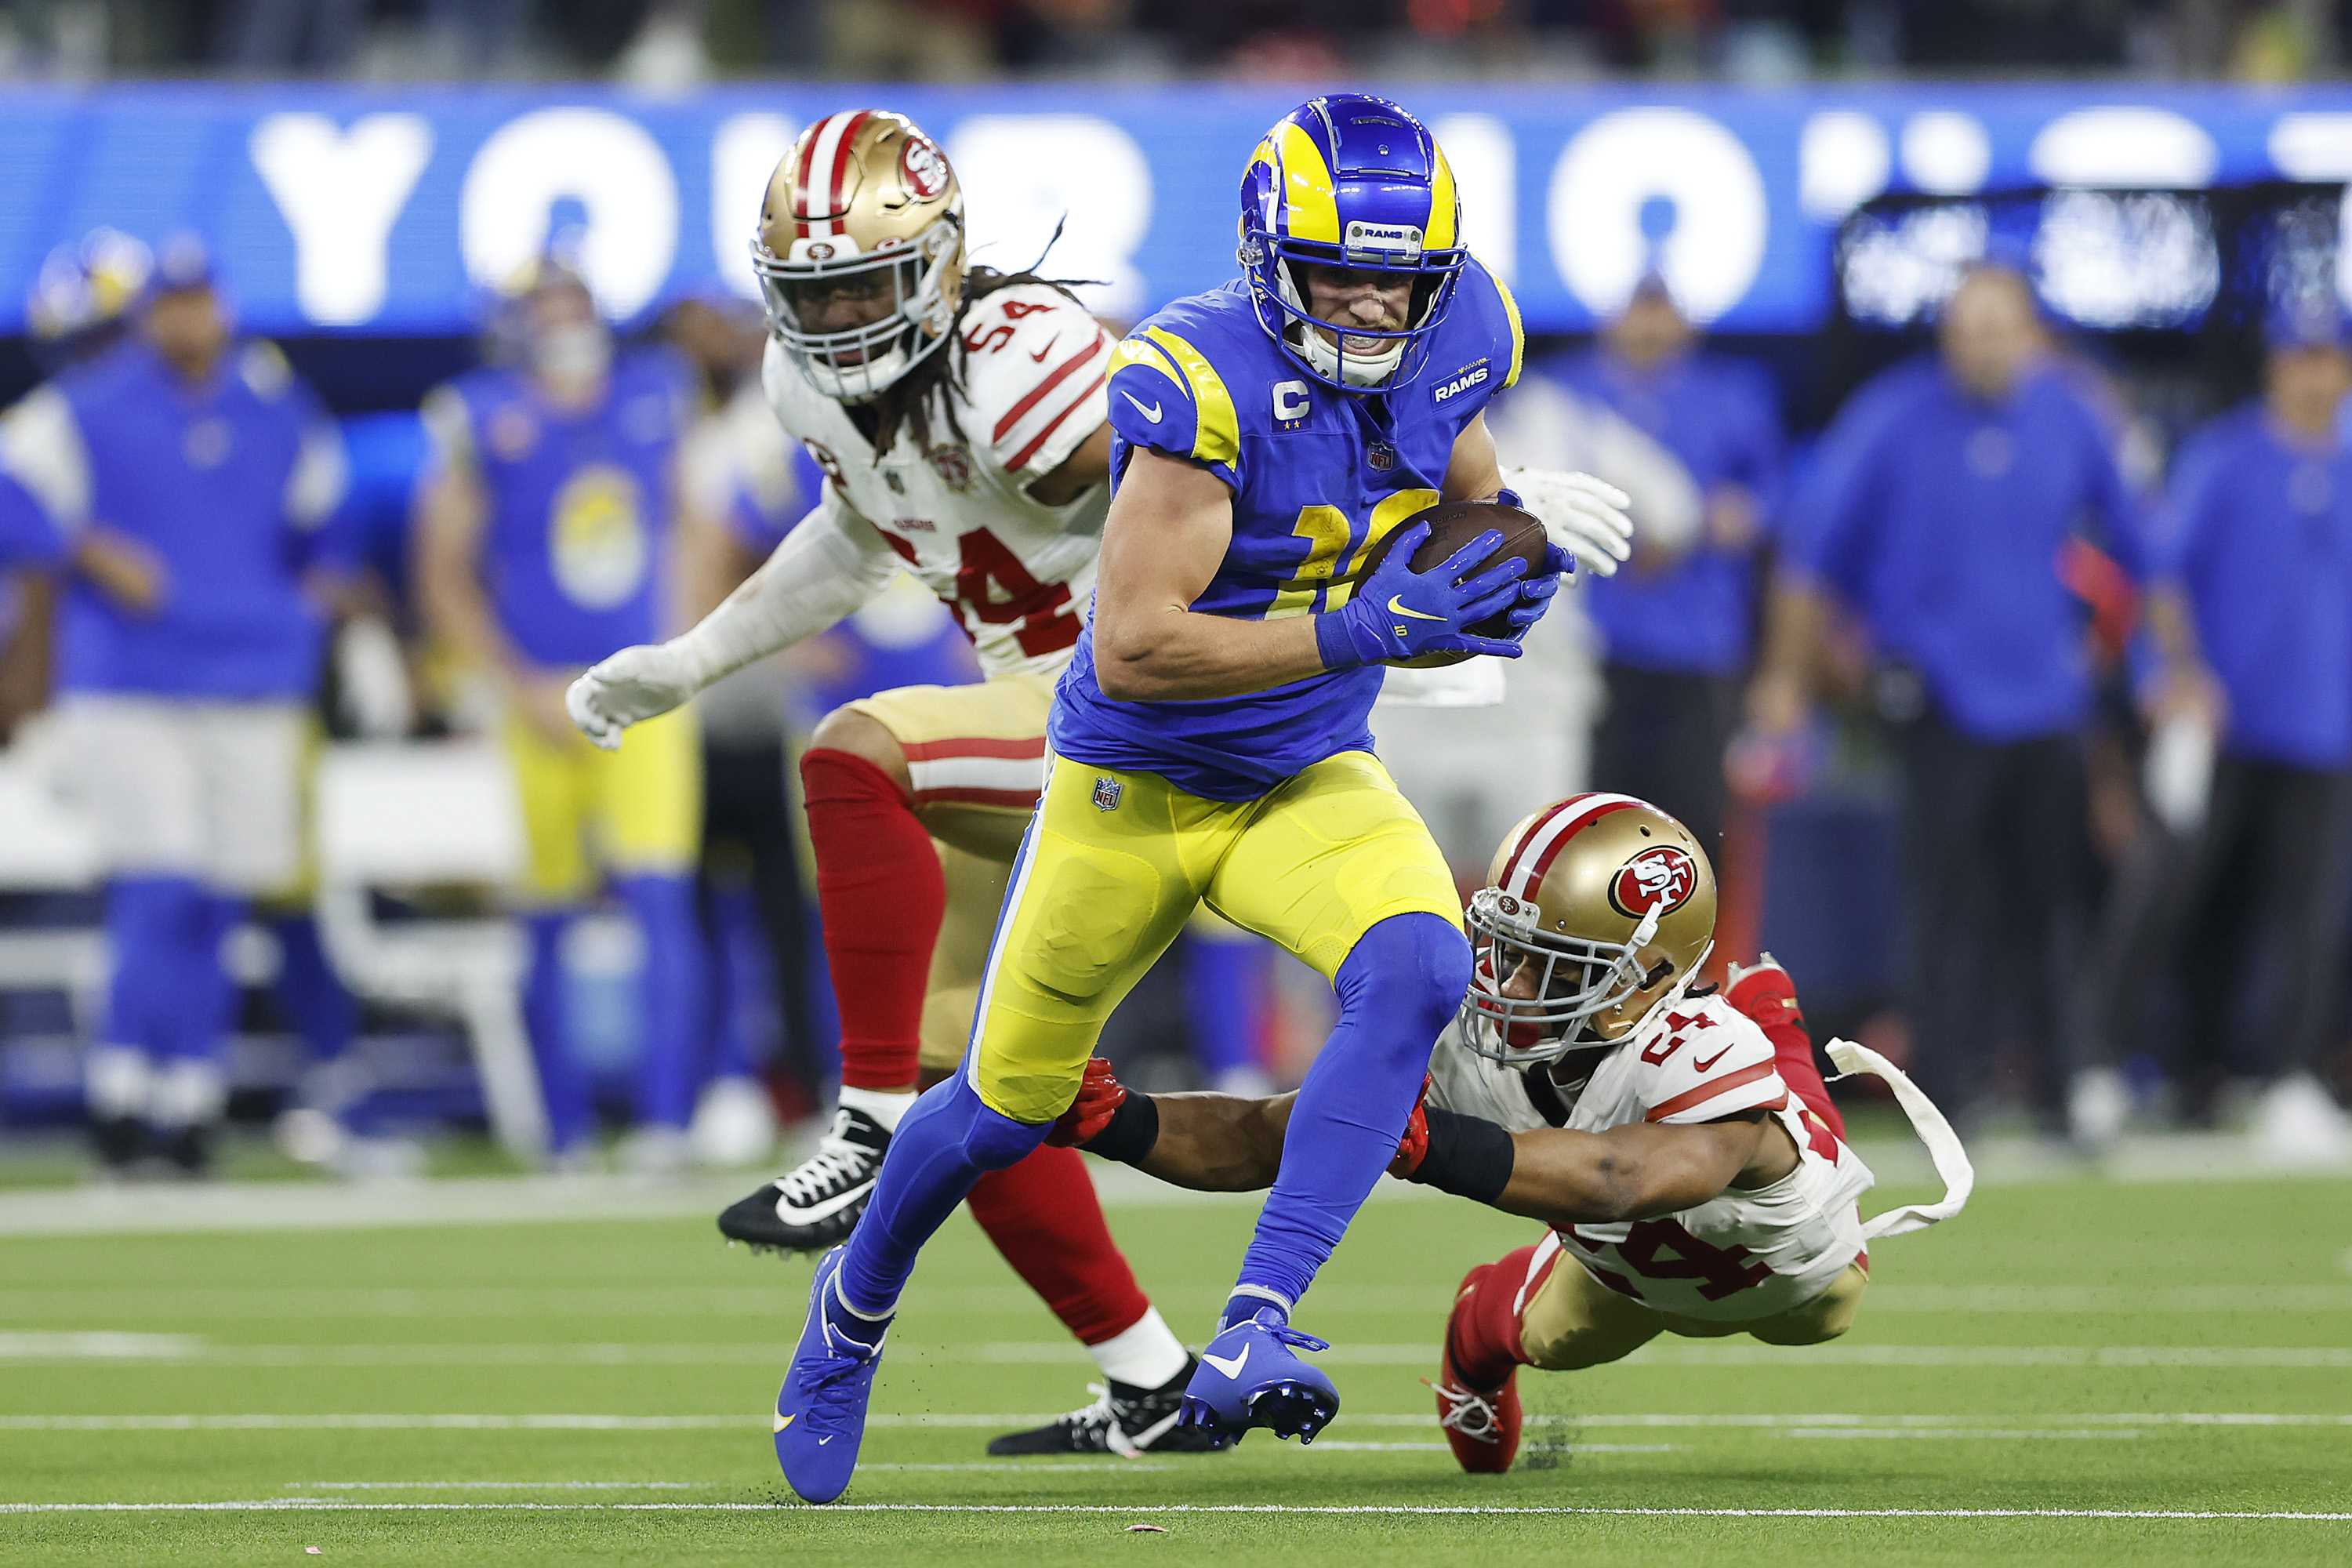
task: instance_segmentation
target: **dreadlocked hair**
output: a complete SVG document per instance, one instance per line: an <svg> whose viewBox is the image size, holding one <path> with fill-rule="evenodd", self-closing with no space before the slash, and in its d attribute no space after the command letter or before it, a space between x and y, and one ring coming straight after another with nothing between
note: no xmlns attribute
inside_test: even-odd
<svg viewBox="0 0 2352 1568"><path fill-rule="evenodd" d="M1007 273L980 263L968 268L961 301L949 330L952 342L924 358L871 403L875 422L872 444L877 463L892 447L900 430L908 431L918 447L929 447L935 436L934 419L954 445L968 441L955 413L955 400L967 391L962 327L966 317L987 296L1008 288L1034 284L1051 289L1084 310L1074 289L1101 284L1099 279L1047 278L1037 271L1061 236L1063 225L1058 222L1044 250L1028 267Z"/></svg>

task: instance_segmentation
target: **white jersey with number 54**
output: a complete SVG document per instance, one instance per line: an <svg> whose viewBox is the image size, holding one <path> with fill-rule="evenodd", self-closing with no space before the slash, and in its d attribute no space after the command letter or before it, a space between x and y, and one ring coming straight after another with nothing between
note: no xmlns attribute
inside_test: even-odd
<svg viewBox="0 0 2352 1568"><path fill-rule="evenodd" d="M934 413L926 439L902 427L888 452L878 456L847 408L814 387L772 339L763 366L763 388L784 430L809 447L841 505L881 536L907 568L959 616L988 674L1052 674L1066 662L1082 627L1109 493L1105 484L1062 506L1043 505L1028 488L1060 467L1106 420L1105 385L1112 338L1080 304L1048 286L1015 285L990 293L963 312L950 355L948 395L961 437Z"/></svg>
<svg viewBox="0 0 2352 1568"><path fill-rule="evenodd" d="M1735 1190L1680 1213L1627 1223L1561 1226L1561 1250L1603 1285L1664 1313L1697 1320L1739 1323L1779 1314L1818 1296L1865 1247L1858 1200L1874 1183L1871 1170L1788 1089L1777 1068L1773 1047L1761 1029L1717 994L1707 994L1659 1009L1633 1037L1602 1061L1559 1125L1591 1132L1640 1122L1705 1123L1743 1111L1764 1110L1787 1130L1798 1151L1799 1163L1788 1175L1762 1189ZM1538 1107L1523 1075L1462 1047L1449 1030L1433 1056L1431 1101L1524 1132L1554 1124Z"/></svg>

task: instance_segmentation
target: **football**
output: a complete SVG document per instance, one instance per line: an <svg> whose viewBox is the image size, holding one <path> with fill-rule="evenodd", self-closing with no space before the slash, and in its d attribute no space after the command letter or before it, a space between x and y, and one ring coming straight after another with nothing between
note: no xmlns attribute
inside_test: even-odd
<svg viewBox="0 0 2352 1568"><path fill-rule="evenodd" d="M1414 572L1429 571L1486 531L1499 531L1504 538L1495 551L1465 576L1474 576L1513 556L1527 562L1530 576L1545 569L1548 562L1548 536L1541 521L1522 510L1496 502L1459 501L1438 503L1412 515L1377 542L1367 554L1356 578L1360 584L1378 570L1399 538L1415 523L1428 522L1431 532L1408 563ZM1475 656L1466 652L1436 653L1392 662L1404 668L1437 668L1454 665ZM1500 614L1469 628L1475 635L1500 637L1510 636L1512 628Z"/></svg>

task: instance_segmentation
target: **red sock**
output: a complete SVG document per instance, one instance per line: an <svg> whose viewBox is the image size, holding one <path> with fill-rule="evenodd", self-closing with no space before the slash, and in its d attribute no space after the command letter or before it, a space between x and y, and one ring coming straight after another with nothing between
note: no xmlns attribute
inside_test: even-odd
<svg viewBox="0 0 2352 1568"><path fill-rule="evenodd" d="M1475 1294L1454 1318L1447 1349L1455 1371L1469 1386L1477 1389L1497 1389L1517 1365L1528 1363L1516 1304L1538 1246L1532 1245L1516 1249L1495 1263L1472 1271Z"/></svg>
<svg viewBox="0 0 2352 1568"><path fill-rule="evenodd" d="M937 851L907 796L885 773L865 759L839 750L820 747L806 753L801 763L803 795L817 868L817 891L824 942L841 1025L842 1080L844 1087L884 1090L910 1087L917 1081L919 1030L931 960L944 912L947 893Z"/></svg>
<svg viewBox="0 0 2352 1568"><path fill-rule="evenodd" d="M1086 1163L1075 1148L1043 1146L1013 1165L983 1175L967 1199L973 1216L1013 1268L1082 1343L1096 1345L1135 1326L1150 1306L1108 1231Z"/></svg>
<svg viewBox="0 0 2352 1568"><path fill-rule="evenodd" d="M1812 1038L1789 977L1773 966L1743 980L1735 990L1734 1006L1759 1026L1775 1048L1777 1070L1790 1091L1820 1118L1843 1142L1846 1135L1843 1121L1817 1066Z"/></svg>

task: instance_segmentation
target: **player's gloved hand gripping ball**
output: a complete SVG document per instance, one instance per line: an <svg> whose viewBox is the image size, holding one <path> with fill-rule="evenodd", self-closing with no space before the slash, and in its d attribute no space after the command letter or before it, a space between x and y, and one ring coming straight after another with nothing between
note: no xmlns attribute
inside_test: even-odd
<svg viewBox="0 0 2352 1568"><path fill-rule="evenodd" d="M1526 598L1530 563L1517 554L1487 566L1507 541L1502 530L1487 527L1427 570L1414 571L1413 558L1431 536L1432 522L1421 520L1389 536L1345 605L1315 617L1318 646L1327 668L1337 670L1436 655L1519 657L1517 635L1541 615L1546 595Z"/></svg>

